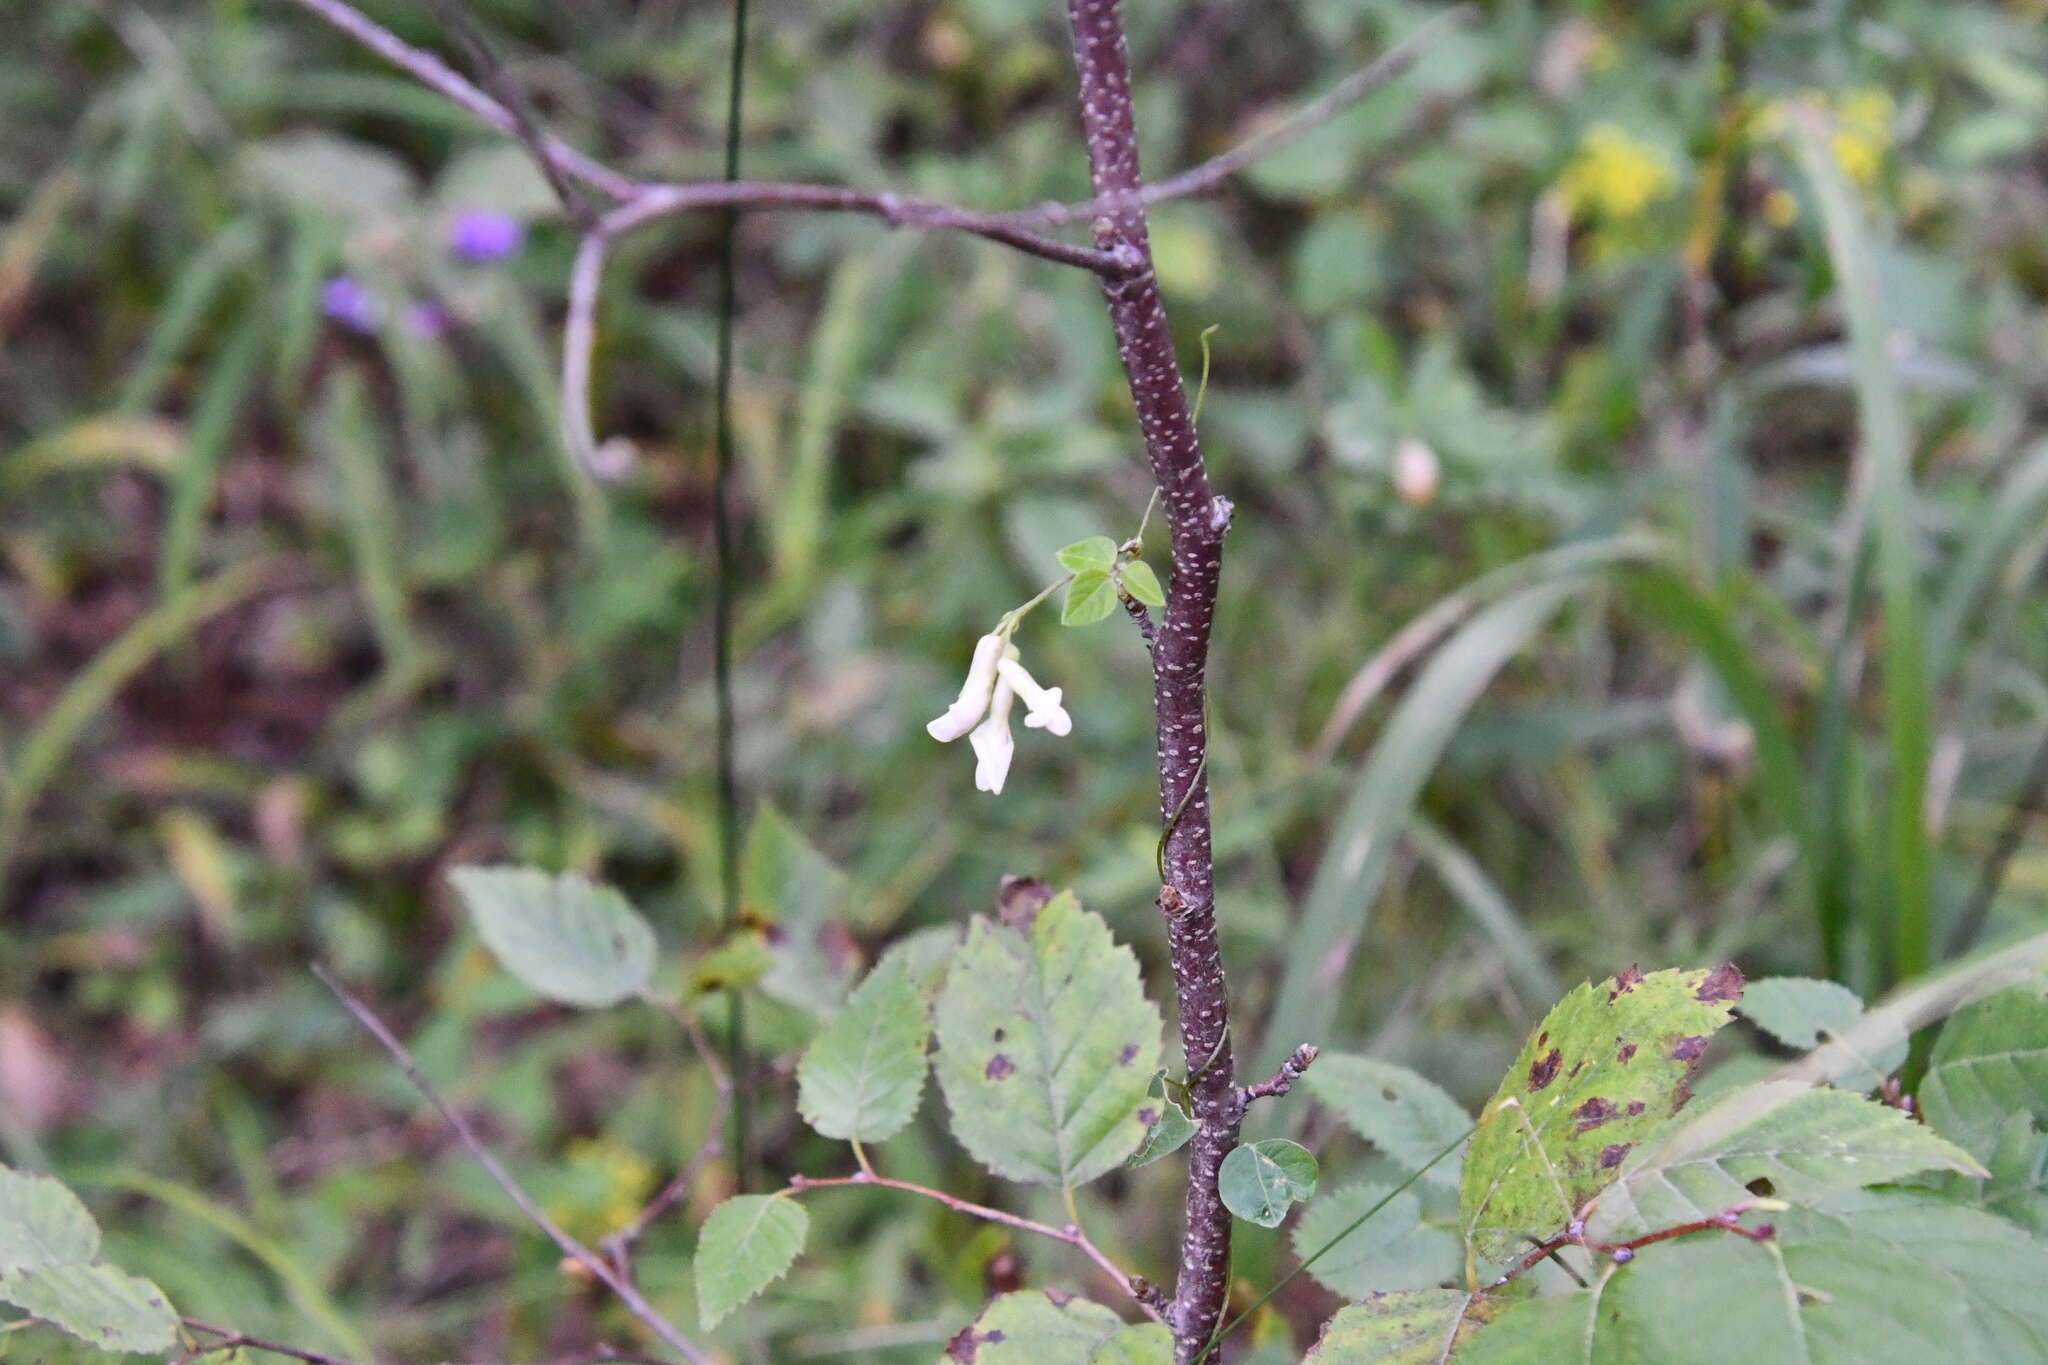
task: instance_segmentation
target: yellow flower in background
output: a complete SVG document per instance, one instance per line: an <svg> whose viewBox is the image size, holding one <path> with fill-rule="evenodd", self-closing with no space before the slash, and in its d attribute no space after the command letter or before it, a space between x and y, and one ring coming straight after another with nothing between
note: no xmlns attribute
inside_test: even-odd
<svg viewBox="0 0 2048 1365"><path fill-rule="evenodd" d="M1825 109L1833 125L1830 148L1844 175L1858 187L1867 189L1876 183L1892 145L1891 126L1895 110L1890 94L1878 89L1851 90L1832 97L1814 91L1801 96ZM1759 107L1749 121L1748 133L1755 142L1781 141L1788 131L1787 100L1769 100Z"/></svg>
<svg viewBox="0 0 2048 1365"><path fill-rule="evenodd" d="M1598 217L1619 222L1642 216L1653 203L1670 195L1676 186L1676 173L1661 149L1614 124L1601 123L1588 130L1577 153L1559 176L1556 188L1573 218Z"/></svg>
<svg viewBox="0 0 2048 1365"><path fill-rule="evenodd" d="M556 1185L543 1205L550 1217L580 1237L594 1241L632 1222L654 1190L659 1173L647 1159L623 1144L607 1138L579 1138L567 1143Z"/></svg>

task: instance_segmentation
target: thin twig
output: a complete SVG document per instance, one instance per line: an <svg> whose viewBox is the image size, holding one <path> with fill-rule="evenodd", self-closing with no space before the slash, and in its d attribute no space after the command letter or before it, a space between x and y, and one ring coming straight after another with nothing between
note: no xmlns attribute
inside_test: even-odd
<svg viewBox="0 0 2048 1365"><path fill-rule="evenodd" d="M693 1365L710 1365L710 1359L605 1261L566 1232L545 1214L477 1135L469 1123L423 1074L408 1050L367 1006L346 990L323 966L315 964L311 971L366 1031L379 1042L411 1083L440 1114L468 1150L525 1217L572 1259L615 1294L632 1314Z"/></svg>
<svg viewBox="0 0 2048 1365"><path fill-rule="evenodd" d="M729 1101L723 1098L711 1121L707 1137L683 1168L640 1212L632 1221L603 1240L601 1247L624 1278L631 1279L631 1248L654 1222L684 1197L694 1186L704 1167L723 1152L722 1128L726 1120Z"/></svg>
<svg viewBox="0 0 2048 1365"><path fill-rule="evenodd" d="M440 94L508 135L519 136L518 119L514 114L432 54L411 46L342 0L297 0L297 3ZM542 135L537 144L558 172L592 186L616 200L628 199L639 190L638 182L613 170L558 139Z"/></svg>
<svg viewBox="0 0 2048 1365"><path fill-rule="evenodd" d="M953 1196L937 1189L876 1174L868 1169L847 1176L835 1177L792 1176L787 1189L794 1194L816 1189L855 1186L872 1186L902 1191L933 1199L956 1212L1058 1241L1079 1249L1123 1288L1152 1320L1165 1323L1155 1304L1156 1295L1142 1278L1130 1274L1117 1265L1091 1241L1076 1222L1061 1227L1031 1219Z"/></svg>
<svg viewBox="0 0 2048 1365"><path fill-rule="evenodd" d="M1270 1079L1244 1088L1242 1092L1243 1102L1247 1105L1260 1099L1284 1096L1290 1092L1294 1083L1313 1063L1319 1054L1319 1048L1312 1044L1303 1044L1295 1050Z"/></svg>
<svg viewBox="0 0 2048 1365"><path fill-rule="evenodd" d="M181 1318L182 1324L186 1329L215 1337L220 1339L181 1356L181 1362L190 1362L209 1355L246 1348L268 1352L298 1360L310 1365L356 1365L345 1358L288 1345L190 1318Z"/></svg>
<svg viewBox="0 0 2048 1365"><path fill-rule="evenodd" d="M574 186L550 152L549 140L525 91L500 62L482 31L469 17L458 0L428 0L467 53L479 79L488 86L512 120L511 133L527 151L571 221L587 227L593 216L590 204Z"/></svg>
<svg viewBox="0 0 2048 1365"><path fill-rule="evenodd" d="M1168 178L1144 185L1133 194L1106 194L1082 203L1044 205L1003 215L1006 220L1016 224L1053 225L1090 221L1108 211L1200 195L1213 189L1260 158L1300 139L1408 72L1431 46L1478 15L1476 6L1466 4L1434 17L1317 99L1208 160Z"/></svg>

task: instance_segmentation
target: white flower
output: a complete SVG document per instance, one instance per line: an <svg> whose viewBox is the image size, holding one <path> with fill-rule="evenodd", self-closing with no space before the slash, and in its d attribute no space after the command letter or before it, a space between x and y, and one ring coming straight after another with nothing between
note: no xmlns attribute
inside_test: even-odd
<svg viewBox="0 0 2048 1365"><path fill-rule="evenodd" d="M1041 687L1010 651L998 664L998 676L1023 700L1027 709L1025 727L1044 729L1054 736L1066 736L1072 732L1072 719L1062 704L1062 689Z"/></svg>
<svg viewBox="0 0 2048 1365"><path fill-rule="evenodd" d="M1008 677L1004 674L997 682L989 705L987 717L974 727L968 737L977 759L976 790L1001 793L1016 747L1009 724L1009 714L1016 694Z"/></svg>
<svg viewBox="0 0 2048 1365"><path fill-rule="evenodd" d="M941 742L951 742L970 732L989 707L996 681L997 666L1006 648L1005 638L999 633L982 636L977 643L968 674L955 702L940 716L927 724L928 733Z"/></svg>

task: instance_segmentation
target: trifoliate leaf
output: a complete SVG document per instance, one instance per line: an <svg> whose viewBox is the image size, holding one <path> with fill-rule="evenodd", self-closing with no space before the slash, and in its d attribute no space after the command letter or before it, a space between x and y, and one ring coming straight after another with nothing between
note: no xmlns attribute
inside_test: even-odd
<svg viewBox="0 0 2048 1365"><path fill-rule="evenodd" d="M798 1067L798 1109L809 1124L824 1136L876 1143L894 1135L913 1119L925 1084L928 1013L902 958L890 958L879 964L805 1051Z"/></svg>
<svg viewBox="0 0 2048 1365"><path fill-rule="evenodd" d="M954 1133L973 1156L999 1176L1071 1188L1113 1169L1142 1144L1149 1124L1140 1115L1161 1052L1159 1011L1143 994L1136 959L1128 948L1114 942L1106 924L1066 893L1043 906L1025 928L976 918L954 959L936 1005L937 1074L948 1102Z"/></svg>
<svg viewBox="0 0 2048 1365"><path fill-rule="evenodd" d="M1061 623L1068 626L1084 626L1093 624L1109 616L1119 603L1114 586L1107 571L1087 570L1078 574L1069 586L1062 610Z"/></svg>
<svg viewBox="0 0 2048 1365"><path fill-rule="evenodd" d="M655 964L656 942L651 928L620 893L571 871L554 877L532 867L457 867L448 877L469 909L483 941L506 968L535 991L558 1002L596 1009L628 999L647 987Z"/></svg>
<svg viewBox="0 0 2048 1365"><path fill-rule="evenodd" d="M774 1196L741 1195L728 1199L715 1208L701 1229L694 1262L701 1325L706 1331L786 1273L802 1249L808 1231L809 1215L795 1200Z"/></svg>
<svg viewBox="0 0 2048 1365"><path fill-rule="evenodd" d="M1117 556L1117 545L1110 537L1097 535L1070 544L1057 551L1057 559L1063 567L1078 574L1093 571L1106 574L1114 564Z"/></svg>
<svg viewBox="0 0 2048 1365"><path fill-rule="evenodd" d="M1597 985L1581 985L1548 1014L1523 1049L1483 1113L1468 1150L1460 1187L1461 1220L1467 1239L1483 1259L1503 1258L1529 1236L1545 1239L1563 1229L1592 1195L1616 1179L1626 1154L1687 1102L1690 1082L1713 1035L1727 1023L1743 986L1740 973L1731 966L1708 971L1661 971L1646 976L1632 969Z"/></svg>
<svg viewBox="0 0 2048 1365"><path fill-rule="evenodd" d="M1315 1157L1299 1144L1283 1139L1271 1139L1237 1147L1225 1157L1218 1174L1218 1189L1224 1205L1235 1215L1263 1227L1278 1227L1292 1205L1313 1196L1320 1172Z"/></svg>
<svg viewBox="0 0 2048 1365"><path fill-rule="evenodd" d="M1121 570L1123 587L1132 598L1145 605L1153 607L1164 607L1166 603L1165 593L1154 571L1143 561L1134 559Z"/></svg>

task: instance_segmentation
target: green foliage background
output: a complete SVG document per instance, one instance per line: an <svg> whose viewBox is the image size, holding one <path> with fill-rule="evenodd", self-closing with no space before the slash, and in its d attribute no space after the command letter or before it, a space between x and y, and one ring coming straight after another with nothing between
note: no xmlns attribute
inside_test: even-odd
<svg viewBox="0 0 2048 1365"><path fill-rule="evenodd" d="M547 1008L484 954L444 874L459 864L530 863L615 884L658 928L658 979L679 997L752 981L757 1049L788 1061L888 943L991 907L1004 873L1073 886L1164 989L1146 660L1121 617L1083 632L1034 615L1019 642L1076 716L1069 741L1028 732L999 799L921 729L949 701L975 636L1054 577L1059 546L1136 527L1148 487L1095 286L1075 273L960 240L827 216L751 216L741 231L739 781L754 802L747 904L778 927L771 961L718 934L709 678L712 222L678 222L621 248L604 293L596 411L639 455L615 483L576 468L555 433L556 329L573 238L502 143L281 0L59 3L0 12L0 1158L63 1174L99 1211L108 1256L194 1316L360 1356L540 1356L619 1329L448 1144L304 969L317 958L375 997L559 1219L598 1239L696 1153L718 1113L710 1076L659 1013ZM1495 4L1397 84L1207 200L1157 210L1158 267L1190 367L1216 325L1204 430L1218 485L1237 501L1217 637L1212 725L1223 923L1246 1051L1272 1062L1306 1039L1407 1063L1475 1110L1562 988L1640 961L1842 979L1866 999L1945 949L2012 826L1983 942L2043 927L2048 834L2013 815L2047 723L2048 35L2035 2ZM1061 25L1038 0L762 4L747 115L749 174L903 188L993 207L1086 195ZM1072 1257L873 1190L814 1202L813 1251L729 1336L770 1359L926 1360L998 1287L1078 1282ZM557 131L648 176L715 176L727 15L718 4L475 4ZM1373 0L1133 4L1141 129L1155 174L1207 156L1346 73L1441 8ZM1093 1186L1082 1211L1118 1260L1165 1274L1178 1224L1177 1160ZM844 1151L802 1131L787 1066L755 1098L760 1160L777 1174L839 1170ZM1434 610L1462 631L1336 726L1347 684L1403 626ZM888 1150L892 1174L995 1199L927 1106ZM718 1164L639 1256L650 1297L686 1293L692 1230L733 1178ZM1299 1095L1265 1126L1308 1131L1330 1188L1402 1176ZM529 218L525 248L490 267L451 258L447 222L463 206ZM1286 1360L1337 1302L1298 1280L1254 1328ZM1287 1233L1240 1227L1237 1273L1254 1294L1291 1265ZM384 322L363 336L322 317L321 290L340 273L368 288ZM1396 486L1404 441L1434 453L1434 489ZM410 40L437 41L429 8L370 7ZM1825 186L1865 235L1828 243ZM1800 166L1799 97L1824 115ZM415 302L447 315L434 336L407 325ZM1747 1031L1727 1052L1783 1051Z"/></svg>

